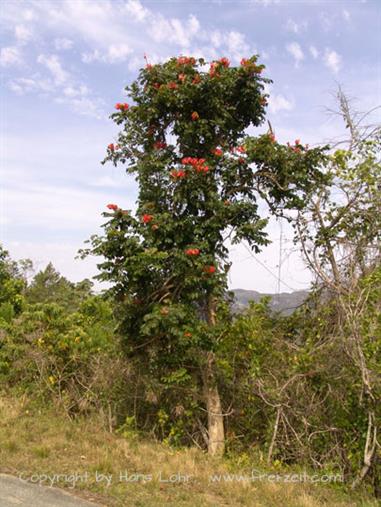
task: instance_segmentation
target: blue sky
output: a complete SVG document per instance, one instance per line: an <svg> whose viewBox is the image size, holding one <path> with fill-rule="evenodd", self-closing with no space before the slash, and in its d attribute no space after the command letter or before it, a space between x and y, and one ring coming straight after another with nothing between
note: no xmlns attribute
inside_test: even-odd
<svg viewBox="0 0 381 507"><path fill-rule="evenodd" d="M31 257L41 269L50 259L63 274L76 281L96 273L95 260L81 261L73 259L77 251L91 234L99 232L106 203L115 202L124 208L134 208L137 188L121 167L100 166L107 145L115 139L116 128L108 117L116 102L125 100L123 88L136 77L139 67L144 66L144 52L153 63L181 54L205 57L209 60L227 55L235 65L243 58L258 52L267 68L266 75L275 81L270 87L269 117L278 139L283 142L299 138L304 143L316 144L342 136L345 132L338 119L327 114L326 107L334 107L333 94L339 82L350 96L357 99L356 106L364 111L381 104L381 1L277 1L273 0L221 1L55 0L3 1L0 17L1 33L0 49L2 134L1 155L1 241L15 258ZM230 286L274 292L277 287L280 225L272 221L268 229L274 243L254 259L243 246L233 247ZM281 291L308 287L310 277L297 253L292 253L291 231L285 225L284 232Z"/></svg>

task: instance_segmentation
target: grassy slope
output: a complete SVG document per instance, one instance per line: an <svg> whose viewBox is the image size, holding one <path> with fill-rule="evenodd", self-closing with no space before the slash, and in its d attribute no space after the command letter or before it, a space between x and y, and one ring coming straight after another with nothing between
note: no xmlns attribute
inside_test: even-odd
<svg viewBox="0 0 381 507"><path fill-rule="evenodd" d="M24 401L0 395L0 471L17 475L23 473L26 478L33 473L53 475L57 474L90 473L86 484L78 482L73 492L109 507L157 507L161 506L186 507L248 506L253 507L272 507L280 505L287 507L350 507L354 506L373 507L377 504L370 500L350 497L337 488L318 485L292 483L286 484L264 482L246 483L235 482L210 484L208 478L211 473L231 473L248 472L252 468L258 469L262 467L253 465L244 470L226 459L222 462L213 460L197 449L174 450L165 446L135 437L125 438L106 432L98 419L94 417L72 421L53 409L39 410ZM152 481L127 483L119 480L119 473L126 470L130 473L153 474ZM171 484L159 481L158 473L165 479L178 471L184 474L192 474L196 480ZM105 481L95 483L95 472L113 475L113 481L108 488ZM62 481L57 486L68 488L71 483Z"/></svg>

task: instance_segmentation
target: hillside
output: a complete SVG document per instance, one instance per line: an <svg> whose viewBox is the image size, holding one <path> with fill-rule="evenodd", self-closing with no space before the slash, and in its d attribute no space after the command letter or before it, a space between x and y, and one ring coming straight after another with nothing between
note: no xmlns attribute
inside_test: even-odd
<svg viewBox="0 0 381 507"><path fill-rule="evenodd" d="M238 289L234 289L235 298L234 309L235 311L239 312L245 309L251 300L257 302L263 297L268 296L271 298L270 307L274 312L280 312L285 315L289 315L305 301L308 295L308 291L301 290L290 293L285 293L287 292L276 294L262 293L252 290Z"/></svg>

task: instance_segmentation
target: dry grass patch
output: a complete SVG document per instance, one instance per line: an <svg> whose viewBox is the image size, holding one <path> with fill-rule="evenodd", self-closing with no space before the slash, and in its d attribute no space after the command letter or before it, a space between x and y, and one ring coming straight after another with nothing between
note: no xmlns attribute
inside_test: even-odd
<svg viewBox="0 0 381 507"><path fill-rule="evenodd" d="M0 397L0 471L29 478L36 473L47 486L52 479L55 486L68 488L79 494L109 507L194 507L240 506L247 507L272 507L280 505L286 507L376 507L376 502L359 497L351 499L339 489L320 485L293 483L288 484L226 480L210 482L210 476L229 473L248 474L247 470L235 468L232 462L213 460L197 449L172 449L161 444L144 440L132 434L127 438L106 432L102 421L95 416L71 420L53 408L41 410L29 404L25 398L17 401L9 397ZM164 482L172 477L172 482Z"/></svg>

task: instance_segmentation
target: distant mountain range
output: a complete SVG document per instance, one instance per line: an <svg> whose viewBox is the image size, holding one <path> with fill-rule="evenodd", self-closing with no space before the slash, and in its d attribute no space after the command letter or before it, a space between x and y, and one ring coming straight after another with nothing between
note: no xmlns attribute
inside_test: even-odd
<svg viewBox="0 0 381 507"><path fill-rule="evenodd" d="M271 297L270 308L275 312L279 312L285 315L289 315L299 307L306 299L309 293L308 291L303 290L290 293L269 294L261 293L256 291L240 289L234 289L233 292L235 296L235 300L233 308L237 313L245 309L251 300L257 302L265 296Z"/></svg>

